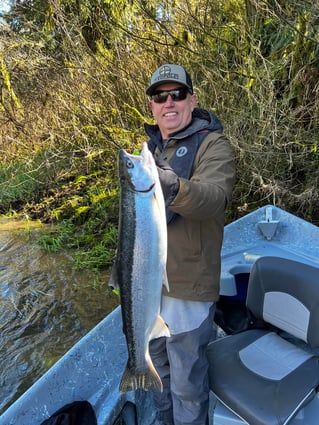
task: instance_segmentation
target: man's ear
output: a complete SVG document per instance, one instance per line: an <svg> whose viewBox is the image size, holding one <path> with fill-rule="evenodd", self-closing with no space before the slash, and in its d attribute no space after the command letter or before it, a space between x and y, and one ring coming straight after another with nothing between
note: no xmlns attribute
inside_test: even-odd
<svg viewBox="0 0 319 425"><path fill-rule="evenodd" d="M197 105L198 98L196 94L193 94L192 97L192 113L193 111Z"/></svg>

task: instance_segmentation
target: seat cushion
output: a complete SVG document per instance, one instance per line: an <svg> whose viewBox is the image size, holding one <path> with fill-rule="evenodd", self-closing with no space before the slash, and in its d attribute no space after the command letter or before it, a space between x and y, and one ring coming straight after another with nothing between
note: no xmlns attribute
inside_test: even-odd
<svg viewBox="0 0 319 425"><path fill-rule="evenodd" d="M295 414L310 398L319 383L319 363L318 358L282 338L275 333L264 330L256 329L233 335L215 341L208 346L207 353L210 365L209 372L210 388L221 401L236 414L251 425L281 425L288 424L290 420Z"/></svg>
<svg viewBox="0 0 319 425"><path fill-rule="evenodd" d="M319 316L319 281L318 276L319 268L295 261L277 257L269 257L265 256L260 258L254 263L249 280L246 304L250 312L256 318L261 319L301 339L313 347L319 347L319 334L318 330Z"/></svg>

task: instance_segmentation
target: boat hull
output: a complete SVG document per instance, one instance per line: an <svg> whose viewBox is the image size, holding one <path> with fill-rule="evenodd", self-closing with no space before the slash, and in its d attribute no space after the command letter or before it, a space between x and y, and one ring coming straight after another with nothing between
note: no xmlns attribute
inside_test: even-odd
<svg viewBox="0 0 319 425"><path fill-rule="evenodd" d="M139 425L149 425L153 420L154 412L151 394L141 390L120 394L119 385L127 360L127 351L125 339L122 330L122 321L120 307L118 307L85 336L70 350L41 378L13 404L7 410L0 418L0 425L38 425L63 406L76 400L88 400L95 409L98 425L110 425L119 423L125 405L136 406L136 413ZM318 267L319 276L319 228L293 215L273 206L266 206L226 226L222 254L221 295L233 300L244 301L249 274L253 264L261 256L276 256L295 260ZM231 412L211 394L210 413L210 425L240 425L245 423ZM317 394L297 415L289 424L293 425L317 425L319 414L319 398ZM135 420L132 416L129 423L122 418L122 423L134 424ZM244 287L240 294L238 284L239 280Z"/></svg>

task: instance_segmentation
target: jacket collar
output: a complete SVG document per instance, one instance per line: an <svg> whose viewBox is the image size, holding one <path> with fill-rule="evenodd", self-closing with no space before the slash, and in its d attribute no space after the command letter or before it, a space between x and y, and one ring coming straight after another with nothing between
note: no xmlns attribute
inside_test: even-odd
<svg viewBox="0 0 319 425"><path fill-rule="evenodd" d="M180 140L190 136L202 130L217 131L222 131L223 129L222 125L220 121L216 115L212 112L199 108L195 108L192 115L192 120L190 124L182 130L175 133L170 134L168 141L171 139ZM158 146L162 145L162 139L160 131L158 125L144 124L145 130L148 135Z"/></svg>

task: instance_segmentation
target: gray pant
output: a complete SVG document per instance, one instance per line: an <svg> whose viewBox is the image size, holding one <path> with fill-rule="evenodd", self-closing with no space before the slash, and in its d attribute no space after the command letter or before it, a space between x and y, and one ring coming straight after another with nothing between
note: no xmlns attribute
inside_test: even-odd
<svg viewBox="0 0 319 425"><path fill-rule="evenodd" d="M208 316L197 329L184 333L173 335L169 338L163 337L150 341L150 352L153 363L162 380L163 386L163 392L154 392L154 402L157 409L159 420L176 425L208 425L209 396L208 377L207 373L208 369L208 363L206 355L207 344L214 338L213 321L215 310L215 303L211 308Z"/></svg>

